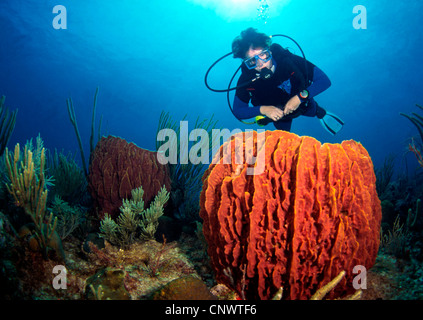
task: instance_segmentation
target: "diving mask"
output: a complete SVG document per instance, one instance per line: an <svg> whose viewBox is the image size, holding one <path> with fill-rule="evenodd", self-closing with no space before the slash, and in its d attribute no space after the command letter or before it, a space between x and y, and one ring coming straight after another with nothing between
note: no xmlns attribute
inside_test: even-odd
<svg viewBox="0 0 423 320"><path fill-rule="evenodd" d="M244 62L248 69L251 69L249 70L256 68L257 64L258 59L259 60L263 63L265 63L269 61L272 57L271 53L269 49L265 49L256 55L250 58L245 59Z"/></svg>

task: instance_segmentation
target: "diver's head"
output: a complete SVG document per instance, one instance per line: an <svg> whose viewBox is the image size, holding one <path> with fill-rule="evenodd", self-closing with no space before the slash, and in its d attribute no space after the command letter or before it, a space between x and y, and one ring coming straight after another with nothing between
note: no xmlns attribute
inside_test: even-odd
<svg viewBox="0 0 423 320"><path fill-rule="evenodd" d="M248 69L254 69L259 72L264 68L271 69L273 65L271 52L270 49L266 48L259 47L255 48L251 46L247 52L244 60L244 64L246 65Z"/></svg>
<svg viewBox="0 0 423 320"><path fill-rule="evenodd" d="M270 37L263 33L259 33L255 28L249 28L241 32L240 36L237 36L232 43L232 50L234 58L243 58L248 69L254 69L259 71L265 67L270 69L272 66L271 53L269 49L272 41Z"/></svg>
<svg viewBox="0 0 423 320"><path fill-rule="evenodd" d="M257 48L269 48L272 42L270 37L263 33L259 33L255 28L249 28L243 31L242 31L240 35L235 38L232 43L232 52L234 58L240 58L244 59L250 47Z"/></svg>

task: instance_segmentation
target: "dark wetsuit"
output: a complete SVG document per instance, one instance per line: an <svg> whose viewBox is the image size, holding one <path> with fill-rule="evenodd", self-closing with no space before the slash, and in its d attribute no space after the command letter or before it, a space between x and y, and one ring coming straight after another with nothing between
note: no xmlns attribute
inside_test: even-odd
<svg viewBox="0 0 423 320"><path fill-rule="evenodd" d="M307 81L306 76L304 59L289 52L277 44L272 44L270 48L272 55L272 62L275 67L273 76L269 79L259 79L246 86L237 89L235 94L233 110L235 116L239 119L247 119L261 115L259 106L266 105L276 106L283 109L288 100L306 88L310 96L306 99L299 98L302 102L299 107L293 114L274 122L274 126L278 129L283 130L290 131L293 118L299 115L303 115L311 117L316 116L317 103L312 98L330 87L331 83L326 74L312 63L307 60ZM257 77L257 70L250 70L242 63L242 73L238 81L238 86L249 81ZM253 107L249 106L250 101Z"/></svg>

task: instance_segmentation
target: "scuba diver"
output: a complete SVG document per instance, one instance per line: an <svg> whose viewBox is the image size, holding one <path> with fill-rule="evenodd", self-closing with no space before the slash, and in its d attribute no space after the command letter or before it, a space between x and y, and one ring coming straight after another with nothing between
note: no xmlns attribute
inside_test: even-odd
<svg viewBox="0 0 423 320"><path fill-rule="evenodd" d="M220 59L232 54L234 58L242 58L243 62L240 67L242 72L236 87L225 90L214 90L208 86L206 73L206 86L211 90L219 92L228 92L236 89L232 112L236 118L245 123L244 119L255 118L257 125L264 126L272 122L276 129L290 131L293 119L301 115L318 118L325 129L334 135L341 130L344 123L339 117L328 112L317 104L314 97L329 88L331 84L330 80L324 72L312 63L306 60L303 52L297 43L291 37L283 36L295 42L303 54L303 57L295 55L278 44L272 44L272 36L257 32L255 28L248 28L232 41L232 52ZM230 107L229 98L228 93L228 102Z"/></svg>

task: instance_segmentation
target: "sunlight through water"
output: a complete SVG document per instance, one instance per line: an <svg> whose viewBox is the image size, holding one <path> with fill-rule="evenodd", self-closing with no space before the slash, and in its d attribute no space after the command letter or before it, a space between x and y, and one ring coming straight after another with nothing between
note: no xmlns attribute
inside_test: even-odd
<svg viewBox="0 0 423 320"><path fill-rule="evenodd" d="M229 21L246 19L247 18L254 18L265 23L268 18L273 16L277 16L281 9L291 1L289 0L231 0L227 1L215 0L188 0L191 2L204 7L204 8L214 10L216 14Z"/></svg>

